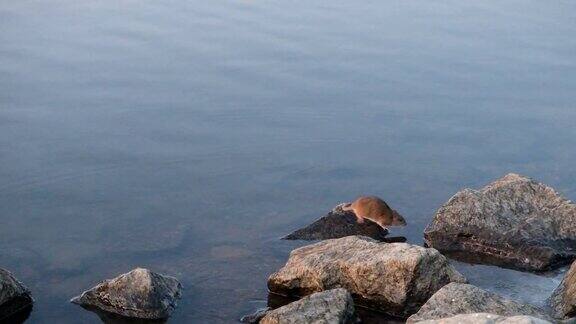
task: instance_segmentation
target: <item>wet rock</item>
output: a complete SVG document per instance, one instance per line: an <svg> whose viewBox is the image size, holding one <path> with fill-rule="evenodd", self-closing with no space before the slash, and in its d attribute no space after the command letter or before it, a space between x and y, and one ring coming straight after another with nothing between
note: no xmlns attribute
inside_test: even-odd
<svg viewBox="0 0 576 324"><path fill-rule="evenodd" d="M244 316L240 319L240 322L245 323L254 324L259 323L262 318L272 309L268 307L260 309L259 309L254 312L254 313Z"/></svg>
<svg viewBox="0 0 576 324"><path fill-rule="evenodd" d="M104 281L93 288L72 299L72 302L90 309L95 308L107 312L130 318L151 319L164 319L169 317L176 307L177 301L181 295L181 285L175 278L158 274L142 268L137 268L127 273L119 276L113 279Z"/></svg>
<svg viewBox="0 0 576 324"><path fill-rule="evenodd" d="M450 265L447 259L436 250L403 243L382 243L370 238L361 236L349 236L342 238L323 241L297 249L291 252L289 259L284 267L269 277L268 286L271 292L291 296L302 296L321 291L340 287L346 289L351 293L358 304L384 312L390 315L404 318L417 311L433 293L450 282L465 282L465 278Z"/></svg>
<svg viewBox="0 0 576 324"><path fill-rule="evenodd" d="M315 323L319 324L324 323L328 324L337 323L345 324L350 323L356 323L356 318L353 301L351 296L345 289L339 288L312 294L299 300L274 310L268 312L260 322L262 324L300 324Z"/></svg>
<svg viewBox="0 0 576 324"><path fill-rule="evenodd" d="M567 273L565 275L563 279L550 298L550 305L553 310L553 315L558 318L576 317L576 262L574 262Z"/></svg>
<svg viewBox="0 0 576 324"><path fill-rule="evenodd" d="M32 306L33 302L30 291L7 270L0 268L0 321L5 321L24 312Z"/></svg>
<svg viewBox="0 0 576 324"><path fill-rule="evenodd" d="M343 211L342 206L346 204L340 204L327 214L306 227L299 229L282 238L288 240L321 240L339 238L354 235L363 235L378 240L384 240L389 231L367 219L362 223L358 223L355 215L350 211Z"/></svg>
<svg viewBox="0 0 576 324"><path fill-rule="evenodd" d="M558 267L569 262L576 257L576 205L565 199L551 188L528 178L515 174L509 174L478 191L469 189L460 191L438 210L431 224L425 229L424 236L426 244L454 257L474 262L493 264L517 269L533 271L542 271Z"/></svg>
<svg viewBox="0 0 576 324"><path fill-rule="evenodd" d="M474 313L470 314L463 314L437 320L431 320L416 322L419 324L497 324L551 324L551 322L540 319L534 317L521 315L508 317L485 313Z"/></svg>
<svg viewBox="0 0 576 324"><path fill-rule="evenodd" d="M550 321L553 320L542 310L530 305L523 304L510 300L498 295L484 290L472 285L457 283L452 283L445 286L434 294L421 308L417 313L408 318L407 323L414 323L426 320L435 320L454 316L459 314L480 313L488 313L503 316L509 316L526 315Z"/></svg>

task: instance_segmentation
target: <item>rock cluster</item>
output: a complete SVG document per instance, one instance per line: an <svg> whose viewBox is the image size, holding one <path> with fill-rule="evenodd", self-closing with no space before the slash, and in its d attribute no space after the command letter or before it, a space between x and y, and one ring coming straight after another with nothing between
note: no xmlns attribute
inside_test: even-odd
<svg viewBox="0 0 576 324"><path fill-rule="evenodd" d="M151 319L164 319L169 317L176 307L176 304L181 295L181 285L175 278L158 274L146 269L138 268L110 280L106 280L89 290L84 292L79 296L73 298L71 302L87 308L95 308L102 311L108 312L130 318Z"/></svg>
<svg viewBox="0 0 576 324"><path fill-rule="evenodd" d="M576 257L576 205L565 199L551 188L526 177L515 174L509 174L479 190L466 189L459 192L437 211L432 222L425 230L424 237L427 245L455 256L474 256L470 261L489 263L523 270L542 271L558 267L565 264Z"/></svg>
<svg viewBox="0 0 576 324"><path fill-rule="evenodd" d="M465 278L450 265L447 259L436 250L403 243L381 243L367 237L359 236L351 236L338 239L327 240L297 249L291 253L288 261L284 267L269 277L268 286L271 292L294 296L303 296L318 292L335 288L345 288L353 295L357 303L399 317L406 317L415 312L439 289L450 282L466 282Z"/></svg>

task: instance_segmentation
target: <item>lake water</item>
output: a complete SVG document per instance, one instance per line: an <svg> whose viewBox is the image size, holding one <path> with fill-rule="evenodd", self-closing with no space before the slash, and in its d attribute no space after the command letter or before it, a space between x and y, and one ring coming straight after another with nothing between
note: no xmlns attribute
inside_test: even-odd
<svg viewBox="0 0 576 324"><path fill-rule="evenodd" d="M3 0L0 4L0 266L9 269L33 291L36 302L28 323L98 323L98 316L67 301L101 280L140 266L180 278L186 291L170 323L206 323L233 322L266 303L268 275L284 264L290 250L305 243L279 241L279 237L323 215L334 206L362 194L379 194L408 219L409 227L392 232L421 245L422 232L438 207L462 187L479 187L511 171L531 176L558 189L566 197L576 199L576 3L572 1L355 1L331 0L285 1L111 1L41 1ZM539 276L486 266L456 264L472 283L520 300L541 304L558 283L561 275Z"/></svg>

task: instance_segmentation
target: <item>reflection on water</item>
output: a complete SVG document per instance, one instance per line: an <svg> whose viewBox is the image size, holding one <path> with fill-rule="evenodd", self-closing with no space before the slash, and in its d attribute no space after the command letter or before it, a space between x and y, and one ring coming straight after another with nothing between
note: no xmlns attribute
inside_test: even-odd
<svg viewBox="0 0 576 324"><path fill-rule="evenodd" d="M99 322L98 316L68 303L69 298L100 281L142 266L180 278L186 290L171 323L230 322L258 308L266 295L266 277L284 263L290 250L305 243L277 239L320 216L339 203L362 194L380 195L407 218L410 227L392 230L392 236L404 236L412 243L422 244L422 231L437 208L461 187L479 187L511 171L526 174L557 188L570 199L576 197L575 143L576 52L576 4L568 1L490 1L466 3L459 1L366 1L362 2L313 0L299 3L275 1L21 1L9 0L0 2L0 266L11 270L32 289L37 302L28 322ZM506 281L494 281L493 268L460 266L477 285L538 303L553 289L557 279L507 272ZM533 281L540 283L524 294Z"/></svg>

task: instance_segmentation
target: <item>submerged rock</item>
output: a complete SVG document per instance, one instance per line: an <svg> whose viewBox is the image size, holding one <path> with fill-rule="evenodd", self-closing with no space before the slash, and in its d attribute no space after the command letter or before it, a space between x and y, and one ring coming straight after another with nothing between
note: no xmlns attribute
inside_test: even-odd
<svg viewBox="0 0 576 324"><path fill-rule="evenodd" d="M550 305L553 310L554 317L563 318L576 317L576 262L574 262L564 277L560 284L555 290L550 298Z"/></svg>
<svg viewBox="0 0 576 324"><path fill-rule="evenodd" d="M383 228L374 222L367 219L362 223L357 223L357 217L350 211L345 211L341 208L346 204L340 204L327 214L306 227L299 229L282 238L288 240L321 240L339 238L354 235L363 235L378 240L384 240L389 231Z"/></svg>
<svg viewBox="0 0 576 324"><path fill-rule="evenodd" d="M30 291L7 270L0 268L0 321L7 320L21 312L24 312L33 305L33 300Z"/></svg>
<svg viewBox="0 0 576 324"><path fill-rule="evenodd" d="M174 310L181 295L181 285L175 278L158 274L142 268L138 268L110 280L106 280L91 289L72 299L71 302L78 304L87 308L94 308L126 317L130 318L153 319L161 319L168 318Z"/></svg>
<svg viewBox="0 0 576 324"><path fill-rule="evenodd" d="M484 290L472 285L457 283L452 283L445 286L434 294L421 308L417 313L409 317L407 323L414 323L426 320L436 320L454 316L459 314L480 313L488 313L503 316L527 315L546 320L552 319L542 310L533 306L519 303L505 298L501 296Z"/></svg>
<svg viewBox="0 0 576 324"><path fill-rule="evenodd" d="M463 314L452 317L434 320L430 320L417 322L419 324L497 324L551 324L551 322L529 316L521 315L508 317L485 313L474 313L470 314Z"/></svg>
<svg viewBox="0 0 576 324"><path fill-rule="evenodd" d="M349 290L359 305L367 306L391 315L404 318L417 311L438 289L451 282L466 282L465 278L450 265L447 259L436 250L403 243L381 243L368 237L358 236L350 236L342 238L323 241L297 249L291 252L289 259L284 267L269 277L268 286L271 292L291 296L302 296L321 291L340 287Z"/></svg>
<svg viewBox="0 0 576 324"><path fill-rule="evenodd" d="M426 244L457 258L463 258L467 261L492 264L530 271L542 271L561 266L576 257L576 205L565 199L551 188L528 178L515 174L509 174L478 191L469 189L460 191L438 210L431 224L425 229L424 236Z"/></svg>
<svg viewBox="0 0 576 324"><path fill-rule="evenodd" d="M356 316L353 301L351 296L345 289L339 288L326 291L315 293L282 307L267 312L260 322L262 324L305 324L309 323L324 324L334 324L338 323L343 324L349 324L356 323Z"/></svg>

